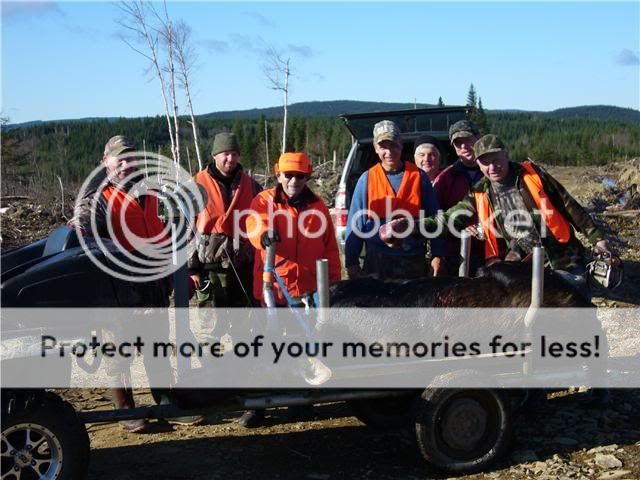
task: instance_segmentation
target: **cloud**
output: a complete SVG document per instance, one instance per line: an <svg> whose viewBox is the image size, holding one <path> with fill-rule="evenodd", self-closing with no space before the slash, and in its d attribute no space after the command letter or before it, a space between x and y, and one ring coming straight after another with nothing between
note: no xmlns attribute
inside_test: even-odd
<svg viewBox="0 0 640 480"><path fill-rule="evenodd" d="M276 55L285 59L290 55L297 56L307 59L317 56L318 52L309 46L288 44L285 49L269 44L260 35L249 35L236 33L228 36L226 41L211 39L201 43L212 53L229 53L233 51L248 53L261 57Z"/></svg>
<svg viewBox="0 0 640 480"><path fill-rule="evenodd" d="M262 38L258 36L252 36L241 34L230 34L226 40L209 39L201 42L204 47L212 53L225 54L235 51L250 53L260 56L264 55L268 47Z"/></svg>
<svg viewBox="0 0 640 480"><path fill-rule="evenodd" d="M240 34L231 34L230 37L232 43L235 48L242 51L246 51L254 53L258 55L263 55L266 49L266 45L264 41L261 37L257 36L252 36Z"/></svg>
<svg viewBox="0 0 640 480"><path fill-rule="evenodd" d="M2 18L4 20L11 21L21 18L25 18L41 16L46 16L52 14L61 15L62 13L56 1L3 1L1 6Z"/></svg>
<svg viewBox="0 0 640 480"><path fill-rule="evenodd" d="M231 48L228 42L217 40L205 40L200 43L208 50L213 53L219 53L223 54L229 52Z"/></svg>
<svg viewBox="0 0 640 480"><path fill-rule="evenodd" d="M313 57L317 54L311 47L304 45L297 45L287 44L287 50L293 54L299 55L306 59Z"/></svg>
<svg viewBox="0 0 640 480"><path fill-rule="evenodd" d="M246 11L245 11L241 14L254 19L257 20L260 25L267 27L273 28L275 27L275 23L266 17L256 12Z"/></svg>
<svg viewBox="0 0 640 480"><path fill-rule="evenodd" d="M636 66L640 65L640 59L638 55L629 49L623 49L615 56L614 61L617 65L626 66Z"/></svg>
<svg viewBox="0 0 640 480"><path fill-rule="evenodd" d="M311 75L313 78L319 81L324 81L326 80L326 76L318 72L313 72Z"/></svg>

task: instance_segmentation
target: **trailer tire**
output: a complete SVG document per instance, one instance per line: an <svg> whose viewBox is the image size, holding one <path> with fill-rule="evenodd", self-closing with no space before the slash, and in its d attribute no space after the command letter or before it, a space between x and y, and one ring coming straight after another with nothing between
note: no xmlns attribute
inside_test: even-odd
<svg viewBox="0 0 640 480"><path fill-rule="evenodd" d="M416 410L416 419L415 428L418 445L422 455L428 462L445 471L453 473L474 473L482 470L500 458L507 451L512 431L512 417L506 395L496 389L471 388L467 389L445 388L428 388L424 392Z"/></svg>
<svg viewBox="0 0 640 480"><path fill-rule="evenodd" d="M367 426L380 430L386 430L400 428L410 426L415 415L414 410L416 404L419 399L418 394L411 395L386 397L362 400L353 400L349 402L350 407L355 417Z"/></svg>
<svg viewBox="0 0 640 480"><path fill-rule="evenodd" d="M43 478L54 480L77 480L86 478L90 455L90 447L88 435L85 427L70 404L51 392L37 391L3 391L1 437L2 467L2 478L13 478L10 473L15 471L15 478Z"/></svg>

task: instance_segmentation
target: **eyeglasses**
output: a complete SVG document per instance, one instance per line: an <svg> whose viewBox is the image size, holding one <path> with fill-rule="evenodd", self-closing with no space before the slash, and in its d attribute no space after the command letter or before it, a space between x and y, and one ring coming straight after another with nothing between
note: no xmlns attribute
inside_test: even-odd
<svg viewBox="0 0 640 480"><path fill-rule="evenodd" d="M299 180L303 180L307 178L306 174L300 173L287 172L283 172L284 177L288 180L289 180L295 177L295 178Z"/></svg>
<svg viewBox="0 0 640 480"><path fill-rule="evenodd" d="M475 138L471 137L458 137L460 138L456 138L453 142L454 147L461 148L464 146L471 147L475 144Z"/></svg>
<svg viewBox="0 0 640 480"><path fill-rule="evenodd" d="M502 156L500 155L484 155L481 157L476 159L480 165L484 166L482 167L487 167L493 163L493 164L498 163L502 160Z"/></svg>

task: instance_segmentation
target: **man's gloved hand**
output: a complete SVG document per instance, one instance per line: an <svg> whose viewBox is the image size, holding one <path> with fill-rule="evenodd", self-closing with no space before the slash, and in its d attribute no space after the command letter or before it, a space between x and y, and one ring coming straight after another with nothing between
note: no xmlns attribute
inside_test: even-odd
<svg viewBox="0 0 640 480"><path fill-rule="evenodd" d="M260 239L260 243L262 247L266 249L267 248L272 245L273 245L281 240L277 232L275 231L268 231L263 233Z"/></svg>
<svg viewBox="0 0 640 480"><path fill-rule="evenodd" d="M378 232L381 239L389 248L397 248L401 247L404 241L404 238L398 238L397 235L406 233L409 223L406 218L401 218L399 219L391 220L380 227Z"/></svg>

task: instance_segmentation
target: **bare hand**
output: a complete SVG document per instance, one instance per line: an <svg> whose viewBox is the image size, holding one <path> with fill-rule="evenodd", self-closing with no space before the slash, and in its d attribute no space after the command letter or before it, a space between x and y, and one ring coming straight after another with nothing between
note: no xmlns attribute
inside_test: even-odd
<svg viewBox="0 0 640 480"><path fill-rule="evenodd" d="M200 289L202 285L201 281L200 276L199 274L193 274L189 276L191 277L190 278L193 283L193 284L196 289Z"/></svg>
<svg viewBox="0 0 640 480"><path fill-rule="evenodd" d="M466 228L467 232L473 237L477 239L481 240L483 239L483 235L482 231L478 229L477 225L471 225Z"/></svg>
<svg viewBox="0 0 640 480"><path fill-rule="evenodd" d="M619 263L619 259L617 255L610 246L606 239L602 239L595 244L594 253L603 253L608 254L611 258L611 264L615 264Z"/></svg>
<svg viewBox="0 0 640 480"><path fill-rule="evenodd" d="M396 235L405 233L408 226L408 220L404 217L399 219L391 220L380 227L378 232L381 240L390 248L398 248L402 246L404 238L400 238Z"/></svg>
<svg viewBox="0 0 640 480"><path fill-rule="evenodd" d="M447 270L443 261L441 257L433 257L431 261L431 267L433 271L433 275L434 277L443 276L447 274Z"/></svg>

